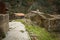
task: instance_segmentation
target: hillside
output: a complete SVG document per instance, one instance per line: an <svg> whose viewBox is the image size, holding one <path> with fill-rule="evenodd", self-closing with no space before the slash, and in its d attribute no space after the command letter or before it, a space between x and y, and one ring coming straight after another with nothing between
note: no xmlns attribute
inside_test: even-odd
<svg viewBox="0 0 60 40"><path fill-rule="evenodd" d="M60 9L60 5L58 4L60 4L60 0L5 0L6 3L10 13L18 12L22 12L26 13L32 10L34 10L38 9L43 12L48 13L54 14L58 13L59 15L60 11L59 13Z"/></svg>

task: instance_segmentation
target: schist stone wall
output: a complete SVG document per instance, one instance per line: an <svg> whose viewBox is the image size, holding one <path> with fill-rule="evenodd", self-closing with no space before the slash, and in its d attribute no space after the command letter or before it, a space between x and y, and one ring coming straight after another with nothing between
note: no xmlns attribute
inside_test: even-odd
<svg viewBox="0 0 60 40"><path fill-rule="evenodd" d="M9 14L0 14L0 37L4 37L7 32L9 29Z"/></svg>
<svg viewBox="0 0 60 40"><path fill-rule="evenodd" d="M60 32L60 15L56 15L46 14L37 13L33 12L34 13L30 13L28 17L30 18L32 22L40 26L40 27L44 27L50 32ZM31 14L32 14L32 15L31 16Z"/></svg>

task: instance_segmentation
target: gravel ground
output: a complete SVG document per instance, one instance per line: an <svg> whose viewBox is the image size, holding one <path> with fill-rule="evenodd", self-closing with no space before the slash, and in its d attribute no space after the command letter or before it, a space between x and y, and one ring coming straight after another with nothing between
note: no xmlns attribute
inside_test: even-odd
<svg viewBox="0 0 60 40"><path fill-rule="evenodd" d="M30 38L28 32L26 30L24 25L20 22L9 22L9 30L6 36L7 37L2 40L30 40Z"/></svg>

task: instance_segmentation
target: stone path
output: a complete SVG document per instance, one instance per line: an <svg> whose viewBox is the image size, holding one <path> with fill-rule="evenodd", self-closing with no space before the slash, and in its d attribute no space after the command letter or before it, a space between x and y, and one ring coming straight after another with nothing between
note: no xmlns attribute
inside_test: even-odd
<svg viewBox="0 0 60 40"><path fill-rule="evenodd" d="M30 38L27 31L26 30L24 25L20 22L9 22L9 30L6 36L7 37L2 40L30 40Z"/></svg>

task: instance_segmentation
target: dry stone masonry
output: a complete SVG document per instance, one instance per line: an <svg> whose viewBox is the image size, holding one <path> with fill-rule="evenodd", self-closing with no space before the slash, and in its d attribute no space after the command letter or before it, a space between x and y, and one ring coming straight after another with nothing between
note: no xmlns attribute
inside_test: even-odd
<svg viewBox="0 0 60 40"><path fill-rule="evenodd" d="M32 21L34 23L42 27L44 27L49 31L60 32L60 15L55 15L49 14L45 14L41 12L33 11L34 12L30 12L28 16L28 13L27 15ZM30 15L31 14L33 15Z"/></svg>
<svg viewBox="0 0 60 40"><path fill-rule="evenodd" d="M0 14L0 37L4 37L5 35L9 29L9 15L7 14Z"/></svg>

